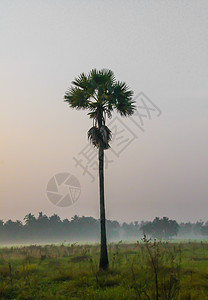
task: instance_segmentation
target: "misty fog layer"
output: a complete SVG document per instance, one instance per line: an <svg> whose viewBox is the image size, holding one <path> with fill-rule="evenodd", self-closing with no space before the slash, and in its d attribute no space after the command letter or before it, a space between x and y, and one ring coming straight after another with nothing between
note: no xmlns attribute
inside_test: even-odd
<svg viewBox="0 0 208 300"><path fill-rule="evenodd" d="M100 230L100 221L92 217L87 217L75 215L69 220L67 219L61 220L59 216L55 214L49 217L40 212L37 218L30 213L24 217L24 224L20 221L15 221L9 220L5 222L0 220L0 245L8 244L39 243L54 243L95 242L99 242ZM153 221L146 221L125 223L127 222L120 223L114 220L106 220L108 242L125 241L139 241L145 235L152 239L156 238L160 240L181 239L208 239L208 222L197 221L196 223L182 223L178 224L175 220L171 220L166 217L160 218L156 217Z"/></svg>

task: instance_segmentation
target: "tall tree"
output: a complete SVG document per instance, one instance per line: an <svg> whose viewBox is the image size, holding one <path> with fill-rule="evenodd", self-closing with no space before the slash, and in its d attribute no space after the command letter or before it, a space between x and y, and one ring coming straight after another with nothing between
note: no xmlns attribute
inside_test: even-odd
<svg viewBox="0 0 208 300"><path fill-rule="evenodd" d="M122 116L128 116L133 114L136 108L132 99L133 93L124 82L116 81L114 73L110 70L106 69L99 70L93 69L88 74L82 73L72 82L72 86L68 89L64 96L65 101L68 102L69 106L78 110L83 109L89 110L88 116L93 120L93 127L88 130L88 137L93 146L97 147L99 149L98 153L99 163L99 179L100 201L100 215L101 237L100 269L108 269L108 260L106 236L105 208L104 195L104 151L110 147L109 143L111 140L112 134L110 130L106 125L106 117L111 117L114 109Z"/></svg>

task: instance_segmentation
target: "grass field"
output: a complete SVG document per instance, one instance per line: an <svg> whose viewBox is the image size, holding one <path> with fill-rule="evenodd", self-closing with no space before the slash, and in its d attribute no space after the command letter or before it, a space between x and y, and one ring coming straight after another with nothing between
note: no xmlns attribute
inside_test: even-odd
<svg viewBox="0 0 208 300"><path fill-rule="evenodd" d="M0 299L97 299L160 299L164 300L169 299L208 299L208 242L182 242L178 243L168 242L153 242L143 239L143 241L132 244L118 243L112 243L108 245L110 266L108 271L99 271L98 267L99 261L99 245L79 245L75 244L47 245L36 245L16 247L6 247L0 248Z"/></svg>

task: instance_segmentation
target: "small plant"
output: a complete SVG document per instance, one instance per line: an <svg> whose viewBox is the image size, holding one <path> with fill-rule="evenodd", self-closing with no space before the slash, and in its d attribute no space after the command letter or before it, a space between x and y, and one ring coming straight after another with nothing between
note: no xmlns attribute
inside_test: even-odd
<svg viewBox="0 0 208 300"><path fill-rule="evenodd" d="M167 250L163 248L163 244L155 239L151 243L151 239L147 239L146 235L143 236L142 241L146 250L147 258L147 263L151 269L153 274L155 290L153 294L154 299L157 300L161 299L164 300L173 300L177 299L180 287L180 271L181 257L179 254L179 260L180 261L176 262L176 258L177 254L175 249L173 252L167 252Z"/></svg>

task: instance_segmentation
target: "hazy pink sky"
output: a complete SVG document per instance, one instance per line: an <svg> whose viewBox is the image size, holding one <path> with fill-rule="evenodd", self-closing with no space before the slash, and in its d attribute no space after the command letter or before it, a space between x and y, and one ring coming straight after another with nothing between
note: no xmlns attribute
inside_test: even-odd
<svg viewBox="0 0 208 300"><path fill-rule="evenodd" d="M0 168L1 172L0 219L22 219L28 212L36 214L41 211L49 215L56 213L62 218L71 218L74 214L99 217L98 175L96 170L92 171L95 177L94 183L75 163L73 157L78 157L81 150L88 144L87 131L92 125L85 111L70 110L63 100L64 93L74 78L82 72L87 72L94 68L108 68L113 70L118 80L125 81L136 95L142 91L155 103L162 112L160 116L153 115L151 120L144 119L144 133L130 119L121 119L137 137L118 157L110 149L105 153L113 162L108 165L105 175L106 203L107 218L122 221L146 220L166 216L181 221L207 220L208 206L207 202L208 154L207 135L208 63L208 4L207 0L159 1L30 1L15 0L0 2L0 51L1 147ZM81 185L81 196L74 205L62 208L53 205L46 196L46 187L50 178L59 172L69 172L77 177ZM112 150L117 151L116 146L112 144Z"/></svg>

